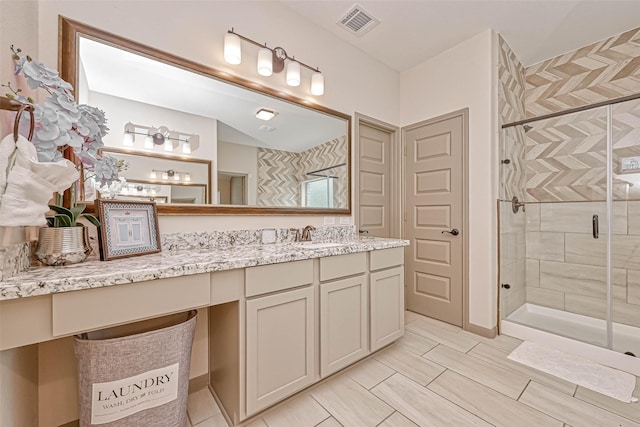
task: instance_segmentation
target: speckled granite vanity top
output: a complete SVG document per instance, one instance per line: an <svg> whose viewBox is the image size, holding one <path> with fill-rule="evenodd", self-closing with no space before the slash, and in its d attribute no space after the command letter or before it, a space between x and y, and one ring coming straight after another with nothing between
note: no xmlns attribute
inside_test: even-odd
<svg viewBox="0 0 640 427"><path fill-rule="evenodd" d="M233 237L230 242L216 242L213 246L210 234L206 243L192 239L187 246L183 240L163 241L163 253L127 258L105 262L97 261L89 261L74 265L58 267L41 267L33 268L0 282L0 300L5 300L145 281L263 265L405 246L410 243L405 240L359 237L342 235L346 240L334 240L330 243L307 244L303 243L247 244L247 242L236 242Z"/></svg>

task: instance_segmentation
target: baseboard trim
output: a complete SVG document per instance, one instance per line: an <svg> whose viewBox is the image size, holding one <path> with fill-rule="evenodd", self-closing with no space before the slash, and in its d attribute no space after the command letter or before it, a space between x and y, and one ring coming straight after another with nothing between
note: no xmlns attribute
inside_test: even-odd
<svg viewBox="0 0 640 427"><path fill-rule="evenodd" d="M465 326L464 330L486 338L490 338L491 339L497 337L497 331L496 327L490 328L485 328L468 322Z"/></svg>
<svg viewBox="0 0 640 427"><path fill-rule="evenodd" d="M208 374L203 374L203 375L196 377L193 378L189 380L189 392L190 394L194 392L208 387L209 383L208 376Z"/></svg>

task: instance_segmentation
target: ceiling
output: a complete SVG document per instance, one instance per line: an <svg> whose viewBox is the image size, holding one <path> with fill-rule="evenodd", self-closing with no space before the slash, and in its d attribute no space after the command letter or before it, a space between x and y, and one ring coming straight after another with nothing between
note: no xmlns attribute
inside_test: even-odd
<svg viewBox="0 0 640 427"><path fill-rule="evenodd" d="M447 0L379 1L363 0L342 1L300 0L281 0L282 4L397 71L404 71L487 29L491 28L502 35L525 67L636 27L640 26L640 0L507 0L497 1L475 0ZM356 3L382 22L359 38L336 24Z"/></svg>

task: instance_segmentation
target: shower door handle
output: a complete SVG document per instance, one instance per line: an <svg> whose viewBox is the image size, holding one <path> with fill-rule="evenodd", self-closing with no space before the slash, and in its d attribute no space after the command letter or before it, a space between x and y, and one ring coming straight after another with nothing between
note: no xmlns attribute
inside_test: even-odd
<svg viewBox="0 0 640 427"><path fill-rule="evenodd" d="M597 214L594 214L592 218L592 230L594 240L599 238L599 218Z"/></svg>

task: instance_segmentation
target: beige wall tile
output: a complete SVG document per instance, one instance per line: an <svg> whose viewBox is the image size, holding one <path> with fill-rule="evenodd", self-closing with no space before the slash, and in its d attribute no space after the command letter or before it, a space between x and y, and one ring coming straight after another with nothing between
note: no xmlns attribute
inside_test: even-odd
<svg viewBox="0 0 640 427"><path fill-rule="evenodd" d="M614 299L612 306L612 317L614 322L640 327L640 307L634 304L630 304Z"/></svg>
<svg viewBox="0 0 640 427"><path fill-rule="evenodd" d="M543 288L564 292L601 298L606 297L607 285L607 268L596 266L579 264L563 263L548 261L540 261L540 286ZM626 284L626 270L618 268L614 268L612 272L612 284L624 287Z"/></svg>
<svg viewBox="0 0 640 427"><path fill-rule="evenodd" d="M464 353L443 346L439 346L422 356L434 362L471 379L507 396L517 399L526 386L529 380L522 376Z"/></svg>
<svg viewBox="0 0 640 427"><path fill-rule="evenodd" d="M627 302L630 304L640 305L640 271L636 270L627 270L628 289L627 298Z"/></svg>
<svg viewBox="0 0 640 427"><path fill-rule="evenodd" d="M599 217L599 229L601 234L607 233L606 202L567 202L565 203L542 203L540 206L540 231L545 232L586 233L592 234L592 216L596 213ZM614 234L627 234L627 202L615 202L612 209L613 217L613 226Z"/></svg>
<svg viewBox="0 0 640 427"><path fill-rule="evenodd" d="M421 426L490 426L486 422L435 393L421 386L399 374L395 374L373 389L373 393L415 423Z"/></svg>
<svg viewBox="0 0 640 427"><path fill-rule="evenodd" d="M525 271L525 281L527 287L540 287L540 260L536 259L526 258Z"/></svg>
<svg viewBox="0 0 640 427"><path fill-rule="evenodd" d="M446 371L427 387L441 396L463 408L477 415L495 426L509 427L519 425L544 426L555 426L562 427L563 423L504 395L451 371Z"/></svg>
<svg viewBox="0 0 640 427"><path fill-rule="evenodd" d="M565 237L565 233L535 232L527 232L526 239L526 257L529 258L559 261L564 261Z"/></svg>
<svg viewBox="0 0 640 427"><path fill-rule="evenodd" d="M526 287L526 301L529 303L552 308L560 310L564 310L565 307L564 298L565 293L552 290L550 290L540 287Z"/></svg>
<svg viewBox="0 0 640 427"><path fill-rule="evenodd" d="M525 215L522 215L522 210L518 214L514 214L512 210L512 206L511 202L500 202L500 233L520 232L524 232L526 224L525 221Z"/></svg>
<svg viewBox="0 0 640 427"><path fill-rule="evenodd" d="M598 239L594 239L590 234L577 234L567 233L565 239L565 261L570 263L601 266L606 266L606 239L602 238ZM640 252L640 236L615 235L612 240L612 257L613 267L640 270L640 256L636 255Z"/></svg>
<svg viewBox="0 0 640 427"><path fill-rule="evenodd" d="M628 234L633 235L640 235L640 201L628 201Z"/></svg>
<svg viewBox="0 0 640 427"><path fill-rule="evenodd" d="M574 313L597 318L604 319L606 318L606 299L598 298L572 294L565 294L565 310Z"/></svg>
<svg viewBox="0 0 640 427"><path fill-rule="evenodd" d="M525 214L526 224L526 231L540 231L540 203L535 203L533 204L527 204Z"/></svg>

